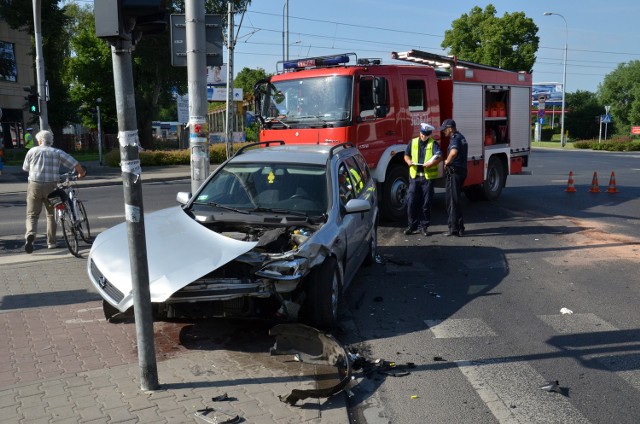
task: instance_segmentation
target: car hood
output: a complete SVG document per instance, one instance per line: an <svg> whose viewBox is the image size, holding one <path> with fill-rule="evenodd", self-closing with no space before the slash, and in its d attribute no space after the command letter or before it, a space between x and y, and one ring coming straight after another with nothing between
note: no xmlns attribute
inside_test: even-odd
<svg viewBox="0 0 640 424"><path fill-rule="evenodd" d="M174 293L195 280L209 273L250 250L255 246L257 242L247 242L231 239L208 229L187 215L179 205L144 215L144 219L151 302L163 302ZM122 223L101 233L96 237L90 252L89 261L93 261L104 277L127 297L131 303L132 278L128 240L127 223Z"/></svg>

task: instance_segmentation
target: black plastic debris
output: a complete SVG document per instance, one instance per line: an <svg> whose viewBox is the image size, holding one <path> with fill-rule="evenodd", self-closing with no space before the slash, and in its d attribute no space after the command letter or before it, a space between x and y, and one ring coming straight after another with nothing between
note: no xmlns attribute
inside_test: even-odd
<svg viewBox="0 0 640 424"><path fill-rule="evenodd" d="M442 358L444 357L438 356L434 356L433 359L435 361L446 361L446 359Z"/></svg>
<svg viewBox="0 0 640 424"><path fill-rule="evenodd" d="M212 398L212 401L216 402L228 400L229 398L227 393L226 392L218 396Z"/></svg>
<svg viewBox="0 0 640 424"><path fill-rule="evenodd" d="M351 379L351 365L348 352L332 335L324 333L314 328L298 323L278 324L269 330L269 334L276 337L276 342L269 352L273 355L298 355L301 361L308 364L323 365L328 365L336 368L337 372L334 378L330 381L324 381L324 387L316 389L293 389L289 395L279 396L280 400L291 405L295 405L297 401L309 398L322 398L329 397L343 390Z"/></svg>

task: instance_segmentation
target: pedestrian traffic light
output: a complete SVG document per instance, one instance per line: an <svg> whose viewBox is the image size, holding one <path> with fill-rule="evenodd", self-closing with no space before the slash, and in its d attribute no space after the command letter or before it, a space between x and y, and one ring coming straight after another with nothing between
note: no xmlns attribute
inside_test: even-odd
<svg viewBox="0 0 640 424"><path fill-rule="evenodd" d="M39 115L40 111L39 98L37 94L30 94L28 97L28 109L30 113L37 115Z"/></svg>
<svg viewBox="0 0 640 424"><path fill-rule="evenodd" d="M94 10L96 33L96 37L111 39L129 39L135 43L141 36L158 34L167 30L168 16L166 12L167 0L94 0Z"/></svg>
<svg viewBox="0 0 640 424"><path fill-rule="evenodd" d="M27 86L22 89L30 93L24 97L27 102L24 107L31 113L35 115L40 115L40 110L39 97L37 93L37 88L34 86Z"/></svg>

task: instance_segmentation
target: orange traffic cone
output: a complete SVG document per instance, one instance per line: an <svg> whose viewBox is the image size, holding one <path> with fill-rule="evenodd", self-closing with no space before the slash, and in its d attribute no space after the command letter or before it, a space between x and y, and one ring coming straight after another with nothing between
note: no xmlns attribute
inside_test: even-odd
<svg viewBox="0 0 640 424"><path fill-rule="evenodd" d="M567 187L565 190L565 192L575 193L576 191L575 187L574 186L574 180L572 171L571 170L569 176L568 180Z"/></svg>
<svg viewBox="0 0 640 424"><path fill-rule="evenodd" d="M616 187L615 173L612 171L610 178L609 187L607 191L609 193L617 193L618 191Z"/></svg>
<svg viewBox="0 0 640 424"><path fill-rule="evenodd" d="M589 192L594 193L599 193L600 191L598 181L597 172L594 172L592 180L592 185L590 189L589 188Z"/></svg>

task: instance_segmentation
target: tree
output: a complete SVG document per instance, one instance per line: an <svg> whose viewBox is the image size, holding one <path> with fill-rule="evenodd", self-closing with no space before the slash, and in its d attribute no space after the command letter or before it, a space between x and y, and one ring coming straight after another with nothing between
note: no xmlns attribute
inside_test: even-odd
<svg viewBox="0 0 640 424"><path fill-rule="evenodd" d="M253 99L253 89L256 82L262 79L268 78L271 74L267 74L264 69L260 68L255 69L251 69L245 66L236 76L234 80L234 84L235 88L243 88L244 98L247 99Z"/></svg>
<svg viewBox="0 0 640 424"><path fill-rule="evenodd" d="M635 60L627 63L622 63L618 65L616 69L607 75L599 86L598 91L599 100L602 105L610 105L611 109L610 113L613 117L614 131L625 131L630 130L630 126L640 124L640 61Z"/></svg>
<svg viewBox="0 0 640 424"><path fill-rule="evenodd" d="M450 53L456 56L460 59L516 71L530 71L534 65L539 43L538 28L531 18L527 18L523 12L505 13L502 18L496 17L496 8L490 3L484 10L477 6L473 7L470 14L465 14L452 22L452 29L446 31L441 47L449 49Z"/></svg>
<svg viewBox="0 0 640 424"><path fill-rule="evenodd" d="M567 108L565 123L566 129L573 139L593 139L598 137L599 131L599 116L603 114L604 110L598 99L597 94L593 92L579 90L574 93L566 93L566 110Z"/></svg>

